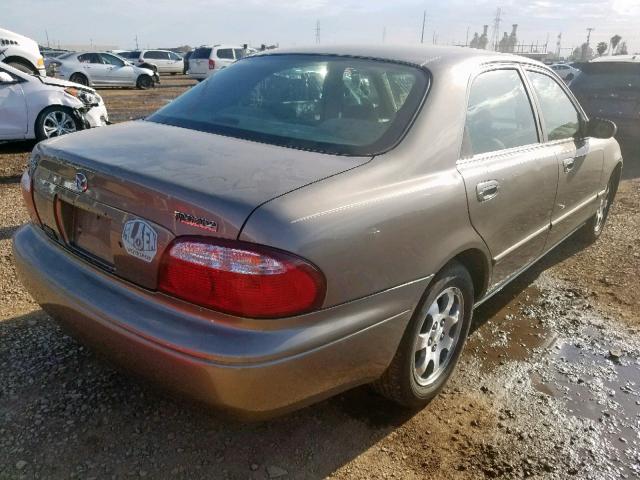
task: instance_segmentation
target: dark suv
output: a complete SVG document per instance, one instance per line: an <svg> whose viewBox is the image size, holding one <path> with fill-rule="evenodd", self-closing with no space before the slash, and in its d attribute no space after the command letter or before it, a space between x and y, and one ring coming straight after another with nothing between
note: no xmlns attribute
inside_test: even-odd
<svg viewBox="0 0 640 480"><path fill-rule="evenodd" d="M607 61L586 63L580 66L582 73L572 82L570 86L586 112L591 117L602 117L614 121L618 127L618 141L629 146L640 141L640 60L636 62L630 61Z"/></svg>

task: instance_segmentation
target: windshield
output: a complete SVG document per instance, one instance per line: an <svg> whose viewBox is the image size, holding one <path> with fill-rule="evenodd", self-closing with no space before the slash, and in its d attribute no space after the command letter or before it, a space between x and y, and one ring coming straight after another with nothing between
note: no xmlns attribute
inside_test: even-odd
<svg viewBox="0 0 640 480"><path fill-rule="evenodd" d="M390 149L402 136L422 102L428 86L428 76L425 71L415 67L388 62L332 56L306 55L268 55L246 58L212 76L148 118L149 121L291 147L349 155L372 155Z"/></svg>

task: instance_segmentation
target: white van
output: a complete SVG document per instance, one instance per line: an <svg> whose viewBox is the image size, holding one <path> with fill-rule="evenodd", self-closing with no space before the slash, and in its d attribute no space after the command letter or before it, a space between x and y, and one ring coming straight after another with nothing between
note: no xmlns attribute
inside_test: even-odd
<svg viewBox="0 0 640 480"><path fill-rule="evenodd" d="M26 37L5 29L0 28L0 61L5 63L23 72L37 75L46 76L44 59L40 52L38 43Z"/></svg>
<svg viewBox="0 0 640 480"><path fill-rule="evenodd" d="M189 59L189 69L187 73L190 77L198 80L202 80L242 58L246 55L246 51L242 46L234 45L216 45L212 46L203 46L195 49Z"/></svg>

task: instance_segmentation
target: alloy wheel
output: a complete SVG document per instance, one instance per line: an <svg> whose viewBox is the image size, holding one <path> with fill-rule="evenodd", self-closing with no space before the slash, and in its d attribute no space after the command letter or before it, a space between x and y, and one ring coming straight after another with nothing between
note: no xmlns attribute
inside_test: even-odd
<svg viewBox="0 0 640 480"><path fill-rule="evenodd" d="M600 199L600 201L596 215L594 227L594 231L597 235L601 231L604 225L607 216L609 205L609 196L610 188L608 184L607 187Z"/></svg>
<svg viewBox="0 0 640 480"><path fill-rule="evenodd" d="M55 110L48 113L43 120L43 130L46 138L49 138L75 132L77 130L75 121L71 115L63 110Z"/></svg>
<svg viewBox="0 0 640 480"><path fill-rule="evenodd" d="M414 344L413 361L413 372L416 382L423 387L433 384L447 368L454 356L454 352L459 340L464 312L463 293L456 287L449 287L441 292L435 300L429 307L427 311Z"/></svg>

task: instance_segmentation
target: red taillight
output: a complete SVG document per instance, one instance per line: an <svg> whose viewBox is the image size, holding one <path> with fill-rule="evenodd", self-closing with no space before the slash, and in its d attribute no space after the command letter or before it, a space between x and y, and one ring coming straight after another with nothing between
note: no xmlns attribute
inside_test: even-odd
<svg viewBox="0 0 640 480"><path fill-rule="evenodd" d="M36 223L41 223L37 213L33 196L33 182L32 178L29 174L29 172L27 169L22 175L20 183L22 195L25 203L26 208L30 217L32 221Z"/></svg>
<svg viewBox="0 0 640 480"><path fill-rule="evenodd" d="M158 287L161 291L199 305L239 316L255 318L275 318L304 313L319 307L324 299L326 285L324 277L315 266L296 256L277 250L248 243L195 237L182 237L172 243L162 258Z"/></svg>
<svg viewBox="0 0 640 480"><path fill-rule="evenodd" d="M213 59L209 59L208 64L210 70L213 70L215 67L215 61Z"/></svg>

